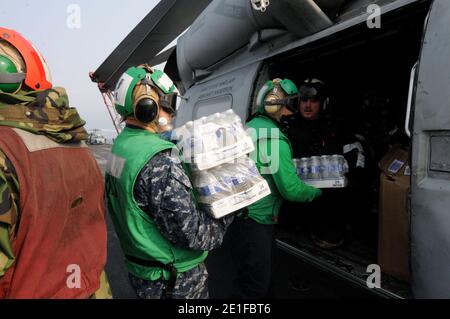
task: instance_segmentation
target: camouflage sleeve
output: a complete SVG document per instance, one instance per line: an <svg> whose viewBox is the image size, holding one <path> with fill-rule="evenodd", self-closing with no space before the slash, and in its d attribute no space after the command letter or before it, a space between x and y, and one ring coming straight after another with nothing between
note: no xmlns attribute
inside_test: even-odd
<svg viewBox="0 0 450 319"><path fill-rule="evenodd" d="M15 230L18 213L19 197L19 186L17 177L13 166L4 153L0 149L0 278L3 276L14 260L14 255L12 251L11 243L10 239Z"/></svg>
<svg viewBox="0 0 450 319"><path fill-rule="evenodd" d="M172 156L170 151L164 151L159 153L150 160L141 171L134 186L134 196L140 208L152 218L163 235L174 244L183 248L198 250L211 250L220 246L228 226L232 223L233 217L229 216L216 220L207 213L197 208L194 200L191 183L182 166L181 162L176 156Z"/></svg>

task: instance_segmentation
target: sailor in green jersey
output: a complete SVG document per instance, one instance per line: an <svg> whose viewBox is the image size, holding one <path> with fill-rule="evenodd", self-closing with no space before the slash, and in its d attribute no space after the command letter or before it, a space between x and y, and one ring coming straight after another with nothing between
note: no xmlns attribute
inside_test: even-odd
<svg viewBox="0 0 450 319"><path fill-rule="evenodd" d="M168 129L175 110L172 95L175 88L171 80L162 72L146 66L129 68L119 80L115 92L116 109L126 120L126 127L115 140L107 169L106 180L108 207L124 253L131 283L138 297L148 299L158 298L195 299L208 297L207 271L203 262L207 256L207 252L221 245L224 234L234 216L227 216L218 220L197 208L190 181L178 156L176 146L158 135Z"/></svg>
<svg viewBox="0 0 450 319"><path fill-rule="evenodd" d="M258 169L270 186L271 194L248 207L240 217L236 219L229 231L233 258L237 267L238 281L233 293L235 298L261 298L270 297L272 255L274 243L274 226L277 222L279 211L283 200L302 202L311 201L321 195L321 191L302 182L299 178L292 160L292 147L282 128L283 119L293 114L296 109L295 100L298 92L294 83L288 79L275 79L266 83L259 92L257 99L258 110L251 120L246 124L254 138L256 149L252 156L255 160Z"/></svg>

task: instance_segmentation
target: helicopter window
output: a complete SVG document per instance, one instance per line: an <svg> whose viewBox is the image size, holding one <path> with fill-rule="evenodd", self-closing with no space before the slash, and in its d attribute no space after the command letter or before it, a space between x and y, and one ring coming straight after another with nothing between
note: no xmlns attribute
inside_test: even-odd
<svg viewBox="0 0 450 319"><path fill-rule="evenodd" d="M232 95L228 94L216 97L199 101L195 104L193 118L199 118L203 116L207 116L211 114L219 112L223 112L227 110L232 108L233 104L233 100Z"/></svg>

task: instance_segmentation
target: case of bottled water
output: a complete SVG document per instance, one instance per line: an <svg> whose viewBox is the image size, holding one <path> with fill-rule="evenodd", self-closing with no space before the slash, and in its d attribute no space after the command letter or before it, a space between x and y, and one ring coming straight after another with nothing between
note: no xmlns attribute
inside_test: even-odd
<svg viewBox="0 0 450 319"><path fill-rule="evenodd" d="M231 162L223 164L207 170L197 171L193 171L193 185L196 190L197 198L203 209L207 210L210 214L216 218L220 218L224 216L247 206L270 194L270 189L265 179L259 173L253 160L245 156L243 156Z"/></svg>
<svg viewBox="0 0 450 319"><path fill-rule="evenodd" d="M190 166L192 175L192 182L194 186L199 204L215 218L219 218L243 208L270 194L270 189L265 179L259 174L254 161L246 155L254 151L254 145L251 137L246 131L240 117L230 110L221 113L217 113L187 123L174 131L173 138L178 141L178 147L181 152L183 161Z"/></svg>
<svg viewBox="0 0 450 319"><path fill-rule="evenodd" d="M210 169L248 154L254 150L254 145L250 136L246 131L239 116L230 109L224 112L213 114L207 117L203 117L197 120L188 122L181 127L175 130L174 135L178 142L178 146L182 151L183 159L186 163L190 163L193 171Z"/></svg>
<svg viewBox="0 0 450 319"><path fill-rule="evenodd" d="M348 173L348 166L347 162L343 156L335 154L336 155L331 155L313 156L308 158L294 159L293 160L297 170L297 173L302 181L309 185L319 188L341 188L346 187L348 182L347 180L346 173Z"/></svg>

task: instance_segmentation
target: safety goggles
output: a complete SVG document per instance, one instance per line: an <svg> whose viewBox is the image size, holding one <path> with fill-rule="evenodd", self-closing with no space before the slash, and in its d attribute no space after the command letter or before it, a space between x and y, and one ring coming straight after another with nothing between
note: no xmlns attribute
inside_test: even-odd
<svg viewBox="0 0 450 319"><path fill-rule="evenodd" d="M285 79L280 82L280 86L287 95L291 96L283 100L289 100L289 101L281 103L265 104L268 105L289 105L297 100L297 96L298 90L296 86L292 81L288 79ZM274 85L273 81L269 80L264 85L260 90L257 97L257 105L261 106L261 108L264 104L264 99L269 92L274 89ZM296 109L295 105L293 108Z"/></svg>
<svg viewBox="0 0 450 319"><path fill-rule="evenodd" d="M150 75L152 82L166 94L170 94L171 93L175 90L175 86L171 79L163 72L159 70L154 70Z"/></svg>
<svg viewBox="0 0 450 319"><path fill-rule="evenodd" d="M177 94L175 91L174 93L166 94L162 94L160 95L159 104L164 111L168 113L175 118L176 114Z"/></svg>
<svg viewBox="0 0 450 319"><path fill-rule="evenodd" d="M150 65L144 64L137 67L146 70L145 78L142 79L142 83L154 85L160 89L164 94L169 94L174 92L176 87L173 82L163 71L157 69L153 69Z"/></svg>
<svg viewBox="0 0 450 319"><path fill-rule="evenodd" d="M313 87L308 86L306 85L302 85L299 89L299 98L301 101L305 101L309 99L316 98L318 98L318 91Z"/></svg>
<svg viewBox="0 0 450 319"><path fill-rule="evenodd" d="M144 64L144 65L139 66L144 69L149 73L146 73L145 77L141 82L160 89L159 96L159 105L164 111L168 113L174 117L176 114L176 110L177 98L178 94L175 92L175 86L171 79L166 75L163 71L151 68L149 65Z"/></svg>
<svg viewBox="0 0 450 319"><path fill-rule="evenodd" d="M19 83L21 83L26 77L26 73L3 73L1 74L0 75L0 84Z"/></svg>
<svg viewBox="0 0 450 319"><path fill-rule="evenodd" d="M282 105L287 107L291 112L295 113L299 110L297 109L298 101L298 96L296 95L292 96L290 96L286 98L282 99L273 100L264 102L265 105Z"/></svg>

